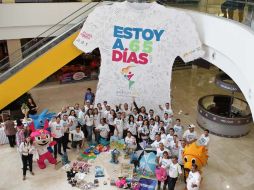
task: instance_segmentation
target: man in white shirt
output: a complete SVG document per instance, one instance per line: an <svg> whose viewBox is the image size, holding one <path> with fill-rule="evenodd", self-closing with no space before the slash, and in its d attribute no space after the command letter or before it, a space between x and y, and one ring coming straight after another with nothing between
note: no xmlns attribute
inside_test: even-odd
<svg viewBox="0 0 254 190"><path fill-rule="evenodd" d="M150 119L150 123L149 128L150 133L149 136L151 141L154 141L155 139L156 133L159 133L159 126L155 124L155 123L154 119Z"/></svg>
<svg viewBox="0 0 254 190"><path fill-rule="evenodd" d="M197 141L197 144L201 146L206 146L207 148L210 140L209 135L209 130L205 129L204 132L205 133L201 135Z"/></svg>
<svg viewBox="0 0 254 190"><path fill-rule="evenodd" d="M77 148L78 145L80 149L81 148L83 147L84 138L84 134L81 130L79 125L78 127L77 125L76 130L71 131L71 134L73 134L73 139L72 146L73 148Z"/></svg>
<svg viewBox="0 0 254 190"><path fill-rule="evenodd" d="M180 119L176 119L176 122L173 128L174 128L174 130L180 140L182 139L183 133L183 126L181 124L181 120Z"/></svg>
<svg viewBox="0 0 254 190"><path fill-rule="evenodd" d="M88 109L92 109L93 108L93 104L92 106L90 100L86 100L85 103L84 107L85 111L84 110L85 114L88 110Z"/></svg>
<svg viewBox="0 0 254 190"><path fill-rule="evenodd" d="M169 118L168 113L164 113L163 121L164 123L165 132L168 133L169 129L169 127L170 129L172 124L172 120L173 119Z"/></svg>
<svg viewBox="0 0 254 190"><path fill-rule="evenodd" d="M168 190L174 190L176 182L179 176L183 174L182 173L181 167L178 163L178 159L177 156L173 156L172 159L172 163L170 164L168 176L169 176L168 181Z"/></svg>
<svg viewBox="0 0 254 190"><path fill-rule="evenodd" d="M163 143L161 139L160 134L156 134L155 139L155 140L151 145L151 147L156 149L159 148L159 144L162 143Z"/></svg>
<svg viewBox="0 0 254 190"><path fill-rule="evenodd" d="M156 151L156 159L158 163L159 159L163 157L163 154L166 150L167 151L169 156L171 156L171 155L168 149L165 148L163 143L161 142L159 145L159 146Z"/></svg>
<svg viewBox="0 0 254 190"><path fill-rule="evenodd" d="M183 135L183 139L185 140L187 144L190 144L196 141L197 139L197 134L195 130L194 132L195 125L191 124L188 126L188 130L185 131Z"/></svg>
<svg viewBox="0 0 254 190"><path fill-rule="evenodd" d="M60 122L60 123L64 128L63 144L63 147L67 149L71 149L68 147L69 137L69 128L70 126L68 122L68 116L67 114L63 114L63 116Z"/></svg>
<svg viewBox="0 0 254 190"><path fill-rule="evenodd" d="M178 158L178 162L180 165L182 169L184 178L184 181L186 181L186 177L184 168L183 157L183 152L186 145L186 141L185 140L181 140L181 145L179 147Z"/></svg>
<svg viewBox="0 0 254 190"><path fill-rule="evenodd" d="M108 116L110 113L110 109L111 109L109 105L108 106L107 104L105 109L102 113L102 118L106 118L106 120L108 120Z"/></svg>
<svg viewBox="0 0 254 190"><path fill-rule="evenodd" d="M180 147L177 135L175 134L173 137L173 141L170 142L169 147L172 155L174 156L178 156L179 152L179 147Z"/></svg>
<svg viewBox="0 0 254 190"><path fill-rule="evenodd" d="M151 109L150 108L148 116L148 120L153 119L154 119L154 111L155 110Z"/></svg>
<svg viewBox="0 0 254 190"><path fill-rule="evenodd" d="M169 129L169 133L166 137L165 146L168 148L171 142L172 141L173 141L174 134L174 130L175 129L171 128Z"/></svg>
<svg viewBox="0 0 254 190"><path fill-rule="evenodd" d="M119 105L119 108L122 113L124 112L126 116L126 117L130 117L129 116L131 113L131 109L133 108L129 108L128 104L126 103L125 102L122 109L122 104Z"/></svg>
<svg viewBox="0 0 254 190"><path fill-rule="evenodd" d="M119 139L122 139L123 138L124 122L124 121L121 117L121 112L118 112L117 114L117 118L114 119L114 125L115 129L114 132L114 136L118 136Z"/></svg>
<svg viewBox="0 0 254 190"><path fill-rule="evenodd" d="M162 112L163 110L163 116L166 112L168 114L169 118L173 117L173 112L171 108L170 107L170 103L165 103L165 107L162 107L160 104L159 107Z"/></svg>
<svg viewBox="0 0 254 190"><path fill-rule="evenodd" d="M59 155L64 155L61 153L62 139L63 141L64 132L64 128L61 124L61 120L60 116L57 116L56 119L56 121L52 123L51 127L51 131L53 138L54 141L56 141L56 145L54 145L54 157L57 158L57 151ZM64 145L63 149L64 147L64 152L66 152L66 148Z"/></svg>
<svg viewBox="0 0 254 190"><path fill-rule="evenodd" d="M192 166L191 172L190 170L186 183L187 181L187 190L199 190L201 178L201 176L197 169L197 166L198 165L194 164Z"/></svg>

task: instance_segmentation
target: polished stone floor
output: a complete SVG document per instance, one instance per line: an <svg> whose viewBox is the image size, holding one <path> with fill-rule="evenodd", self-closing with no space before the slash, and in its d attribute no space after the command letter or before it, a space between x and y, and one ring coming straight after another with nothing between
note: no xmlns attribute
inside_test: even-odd
<svg viewBox="0 0 254 190"><path fill-rule="evenodd" d="M253 149L254 145L254 129L247 136L234 139L219 137L211 135L211 142L209 148L209 156L208 165L203 169L201 190L254 190L254 153ZM205 95L215 93L226 94L229 93L215 86L213 82L214 76L218 71L215 67L209 70L197 68L199 69L178 70L173 72L172 89L173 102L172 102L175 118L181 118L184 125L192 123L196 124L196 112L197 102L199 98ZM7 144L0 146L0 166L1 170L0 179L0 190L25 190L36 189L40 190L44 189L51 190L59 189L64 190L76 189L68 185L65 179L65 174L63 170L55 170L53 166L49 165L45 170L39 170L35 162L34 165L35 176L27 175L27 179L24 183L22 180L22 173L20 159L15 149L11 149ZM41 85L31 90L33 96L41 110L47 108L51 111L58 112L65 105L72 105L77 102L82 104L84 92L88 86L95 90L97 81L85 81L80 83L64 84L60 85L55 83ZM112 166L109 162L110 158L109 154L105 153L97 158L94 165L99 164L105 168L107 175L105 178L100 180L100 184L111 176L116 174L119 169L119 165ZM176 186L176 190L184 190L184 184L179 181ZM71 150L69 153L71 159L75 159L77 153ZM106 186L101 185L98 190L110 189L115 189L110 186ZM202 129L196 127L198 134L202 133ZM93 174L88 178L93 181ZM242 97L239 93L237 96Z"/></svg>

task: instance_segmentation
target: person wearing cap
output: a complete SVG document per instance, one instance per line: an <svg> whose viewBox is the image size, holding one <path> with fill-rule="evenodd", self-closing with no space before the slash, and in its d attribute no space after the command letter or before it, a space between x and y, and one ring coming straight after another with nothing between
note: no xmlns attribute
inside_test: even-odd
<svg viewBox="0 0 254 190"><path fill-rule="evenodd" d="M190 124L188 127L188 130L185 131L183 135L183 139L185 140L187 144L190 144L196 141L197 139L197 134L195 130L193 129L195 129L195 125L194 124Z"/></svg>
<svg viewBox="0 0 254 190"><path fill-rule="evenodd" d="M92 88L87 88L87 90L84 96L84 102L87 102L87 100L92 104L94 102L94 98L95 96L91 89Z"/></svg>

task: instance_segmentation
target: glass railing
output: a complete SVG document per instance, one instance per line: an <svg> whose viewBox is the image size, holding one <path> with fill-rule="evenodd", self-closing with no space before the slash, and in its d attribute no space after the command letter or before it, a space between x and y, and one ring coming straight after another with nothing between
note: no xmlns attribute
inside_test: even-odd
<svg viewBox="0 0 254 190"><path fill-rule="evenodd" d="M22 68L30 63L35 59L47 51L81 28L84 21L88 15L94 8L100 4L100 2L93 3L89 2L65 18L60 21L55 25L51 27L24 45L19 49L18 49L10 55L1 60L0 61L0 83ZM20 55L21 49L23 49L22 56ZM9 57L11 57L11 64L9 61Z"/></svg>
<svg viewBox="0 0 254 190"><path fill-rule="evenodd" d="M241 23L254 28L254 1L240 0L188 0L157 0L159 1L163 4L167 6L169 6L187 9L193 10L201 12L207 13L218 16L223 17L234 20Z"/></svg>

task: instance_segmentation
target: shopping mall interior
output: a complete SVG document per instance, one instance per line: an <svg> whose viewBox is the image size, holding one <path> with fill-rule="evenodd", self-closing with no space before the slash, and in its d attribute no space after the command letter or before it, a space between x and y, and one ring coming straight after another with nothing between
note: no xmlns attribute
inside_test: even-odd
<svg viewBox="0 0 254 190"><path fill-rule="evenodd" d="M29 119L25 117L24 109L29 98L33 100L37 107L36 114L40 114L46 109L56 117L61 112L63 107L69 107L69 111L78 103L81 109L85 106L84 96L89 87L95 95L95 103L97 97L102 75L103 57L105 55L99 47L90 52L83 52L73 45L84 23L91 12L101 6L111 6L121 1L98 1L78 0L74 1L26 0L1 0L0 5L0 134L0 166L2 170L0 184L0 190L37 189L45 189L54 190L58 188L63 190L78 189L96 189L101 190L122 189L116 182L120 179L124 179L128 181L126 189L145 190L159 189L157 182L158 178L154 169L151 173L139 173L141 162L145 162L151 167L152 163L144 159L146 155L157 154L156 149L139 147L137 152L143 151L138 159L139 163L138 169L130 162L133 152L126 157L126 148L121 148L109 141L111 148L98 154L89 153L95 155L95 160L83 156L87 149L94 145L97 149L96 132L92 138L92 143L85 137L80 149L72 147L73 142L68 143L71 148L66 152L70 162L66 168L65 158L58 155L55 165L46 161L46 169L41 169L33 154L33 176L28 170L24 181L24 154L17 144L12 149L9 137L6 131L6 121L14 121L14 126L16 139L20 129L16 121L21 120L22 129L31 127L38 118ZM186 183L183 175L179 176L173 189L178 190L254 190L254 155L253 151L254 143L253 119L254 107L253 85L254 77L252 73L253 68L254 28L254 3L248 0L244 1L240 0L161 0L156 2L170 10L174 9L185 13L190 16L199 35L204 53L202 57L186 62L180 55L176 57L172 66L172 79L165 88L171 94L165 98L171 101L172 116L171 127L175 125L176 119L180 119L184 131L188 131L191 124L195 125L195 130L199 138L205 130L209 130L209 145L201 147L208 151L208 158L203 162L200 155L207 152L198 153L194 151L188 154L194 156L196 161L200 159L201 166L197 172L201 175L198 187L188 187L189 174ZM79 169L75 172L81 175L69 179L67 171L74 168L75 162L85 163L90 171L84 171ZM119 149L121 155L116 157L120 163L112 163L114 148ZM134 0L128 0L129 4L151 4L152 1ZM97 177L96 167L103 168L103 176ZM107 80L108 86L113 86L117 81ZM150 180L150 187L140 179ZM151 90L156 86L143 83ZM68 140L73 141L73 137L68 133ZM34 149L40 145L33 142ZM154 162L157 171L157 158ZM48 150L52 156L54 151ZM50 121L54 119L44 117Z"/></svg>

